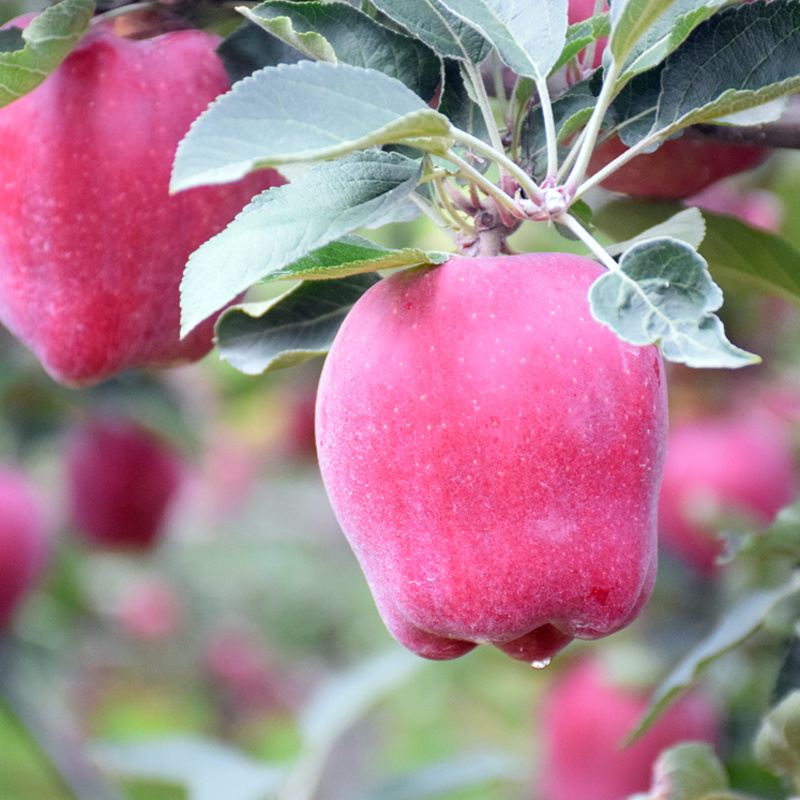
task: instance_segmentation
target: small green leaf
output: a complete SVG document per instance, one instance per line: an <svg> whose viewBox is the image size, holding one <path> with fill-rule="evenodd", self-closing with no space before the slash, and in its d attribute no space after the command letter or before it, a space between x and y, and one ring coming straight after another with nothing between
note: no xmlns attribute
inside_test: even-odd
<svg viewBox="0 0 800 800"><path fill-rule="evenodd" d="M216 344L220 357L244 374L254 375L295 365L307 360L327 353L340 326L354 304L379 278L378 273L363 273L332 281L304 281L276 299L262 303L252 303L233 307L223 312L216 325Z"/></svg>
<svg viewBox="0 0 800 800"><path fill-rule="evenodd" d="M203 320L233 300L255 282L268 278L291 278L295 275L282 271L298 259L340 237L385 216L390 207L400 203L414 191L421 174L421 165L399 154L372 150L354 154L332 162L325 162L288 184L268 190L260 195L222 232L205 243L190 256L181 286L182 332L187 333Z"/></svg>
<svg viewBox="0 0 800 800"><path fill-rule="evenodd" d="M237 11L250 21L297 50L307 58L336 64L338 59L335 51L326 37L314 28L304 25L298 30L296 26L297 17L308 22L308 15L291 14L283 6L306 6L310 4L297 2L299 3L263 3L254 9L242 6L237 7ZM313 6L322 5L314 2Z"/></svg>
<svg viewBox="0 0 800 800"><path fill-rule="evenodd" d="M547 76L558 61L564 47L568 25L567 14L568 4L566 0L526 0L518 3L507 0L442 0L443 5L477 30L493 44L503 61L518 75L539 79Z"/></svg>
<svg viewBox="0 0 800 800"><path fill-rule="evenodd" d="M239 9L246 17L296 48L308 57L333 63L342 62L355 66L374 69L399 80L427 102L432 98L441 81L441 63L431 49L416 39L390 30L346 2L291 2L287 0L270 0L250 9Z"/></svg>
<svg viewBox="0 0 800 800"><path fill-rule="evenodd" d="M624 63L640 39L674 0L623 0L611 4L611 34L608 45L608 50L616 59L618 63Z"/></svg>
<svg viewBox="0 0 800 800"><path fill-rule="evenodd" d="M639 723L627 740L632 741L645 732L667 706L692 684L705 667L724 654L740 644L762 626L768 616L781 602L800 593L800 572L795 572L787 583L776 588L756 591L746 596L728 610L715 629L689 653L657 688L651 697L648 707Z"/></svg>
<svg viewBox="0 0 800 800"><path fill-rule="evenodd" d="M90 0L63 0L33 19L22 33L24 47L0 53L0 107L7 105L35 88L62 63L89 28L89 24L94 11L94 3Z"/></svg>
<svg viewBox="0 0 800 800"><path fill-rule="evenodd" d="M624 81L633 75L651 68L659 63L685 40L694 28L714 13L727 0L674 0L643 34L634 47L629 55L620 80Z"/></svg>
<svg viewBox="0 0 800 800"><path fill-rule="evenodd" d="M725 767L710 744L705 742L686 742L674 746L661 753L654 764L653 777L653 793L648 796L662 800L707 800L709 796L725 792L728 788L728 779Z"/></svg>
<svg viewBox="0 0 800 800"><path fill-rule="evenodd" d="M302 61L296 64L268 67L237 83L232 90L219 98L196 120L178 147L174 163L171 190L178 191L200 185L231 182L260 167L331 159L375 145L400 142L417 137L449 137L450 125L447 118L435 111L401 82L378 71L342 64Z"/></svg>
<svg viewBox="0 0 800 800"><path fill-rule="evenodd" d="M94 748L95 759L108 771L122 776L173 782L186 787L188 800L218 800L223 797L227 800L261 800L273 796L284 777L286 771L253 759L222 741L186 735L139 743L125 744L97 743Z"/></svg>
<svg viewBox="0 0 800 800"><path fill-rule="evenodd" d="M749 555L764 556L781 559L788 563L800 562L800 500L781 510L767 532L750 534L743 538L739 546L732 555Z"/></svg>
<svg viewBox="0 0 800 800"><path fill-rule="evenodd" d="M757 761L774 774L787 779L792 782L795 788L800 788L800 691L795 690L785 697L763 720L755 739L754 750Z"/></svg>
<svg viewBox="0 0 800 800"><path fill-rule="evenodd" d="M471 26L445 8L439 0L372 0L373 4L396 23L435 51L439 56L470 62L479 66L490 53L492 48L490 43Z"/></svg>
<svg viewBox="0 0 800 800"><path fill-rule="evenodd" d="M661 237L670 237L683 242L696 249L702 244L706 231L705 221L703 215L697 207L691 207L677 212L667 220L651 227L631 239L607 246L606 251L613 256L619 255L628 249L649 239Z"/></svg>
<svg viewBox="0 0 800 800"><path fill-rule="evenodd" d="M608 36L610 32L610 18L608 13L601 13L593 16L569 26L567 31L565 44L561 54L551 70L551 74L557 71L571 59L577 55L587 46L599 38Z"/></svg>
<svg viewBox="0 0 800 800"><path fill-rule="evenodd" d="M659 344L666 359L695 367L736 368L759 362L759 358L730 344L725 337L721 321L713 314L722 304L722 292L712 279L705 261L691 246L670 237L661 237L637 244L623 255L618 270L604 274L593 283L589 295L593 314L597 320L611 328L623 339L637 345Z"/></svg>

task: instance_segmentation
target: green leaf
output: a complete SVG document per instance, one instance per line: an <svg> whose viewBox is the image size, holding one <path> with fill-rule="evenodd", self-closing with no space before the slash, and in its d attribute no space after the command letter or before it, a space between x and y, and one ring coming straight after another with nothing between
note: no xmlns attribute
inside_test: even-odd
<svg viewBox="0 0 800 800"><path fill-rule="evenodd" d="M662 76L663 89L653 130L673 130L700 122L710 122L720 117L766 103L800 89L800 2L757 3L741 3L722 10L696 28L685 42L668 58Z"/></svg>
<svg viewBox="0 0 800 800"><path fill-rule="evenodd" d="M22 34L24 47L0 53L0 107L7 105L35 88L60 65L87 31L95 8L92 0L65 0L46 9L42 14L34 18Z"/></svg>
<svg viewBox="0 0 800 800"><path fill-rule="evenodd" d="M727 0L675 0L653 23L637 41L628 58L621 77L622 82L635 74L649 69L662 61L686 39L694 28L714 13Z"/></svg>
<svg viewBox="0 0 800 800"><path fill-rule="evenodd" d="M728 786L728 779L725 766L716 754L711 744L704 742L688 742L676 745L662 752L654 764L654 785L651 797L661 800L704 800L717 793L724 793Z"/></svg>
<svg viewBox="0 0 800 800"><path fill-rule="evenodd" d="M421 137L448 137L450 122L399 81L380 72L344 64L302 61L296 64L268 67L237 83L232 90L219 98L195 121L177 149L171 186L173 192L201 185L235 181L256 168L291 163L309 163L334 158L369 147Z"/></svg>
<svg viewBox="0 0 800 800"><path fill-rule="evenodd" d="M781 559L787 563L800 562L800 500L782 509L778 514L767 532L746 535L731 555L749 555L764 556Z"/></svg>
<svg viewBox="0 0 800 800"><path fill-rule="evenodd" d="M728 610L715 629L688 654L659 685L653 694L640 722L628 738L628 742L638 738L683 691L688 688L708 665L740 644L762 626L768 616L783 601L800 593L800 572L795 572L787 583L776 588L756 591L740 599L738 603Z"/></svg>
<svg viewBox="0 0 800 800"><path fill-rule="evenodd" d="M237 7L237 11L254 24L283 41L308 58L335 64L339 60L334 48L324 34L317 31L316 26L309 21L308 6L322 6L318 3L290 2L265 2L253 9L243 6ZM284 9L284 6L304 6L305 13L299 13L294 9ZM348 6L353 11L358 14L359 12Z"/></svg>
<svg viewBox="0 0 800 800"><path fill-rule="evenodd" d="M110 772L127 777L173 782L186 787L188 800L262 800L274 796L285 775L285 771L253 759L223 742L197 736L184 735L139 743L125 744L97 743L93 749L96 760Z"/></svg>
<svg viewBox="0 0 800 800"><path fill-rule="evenodd" d="M611 4L611 34L607 48L609 53L613 54L618 63L624 63L640 39L674 0L623 0Z"/></svg>
<svg viewBox="0 0 800 800"><path fill-rule="evenodd" d="M182 330L184 335L203 320L233 300L255 282L268 278L292 278L294 273L284 271L286 267L311 252L377 219L384 218L389 208L401 202L413 192L421 174L421 165L399 154L366 150L333 162L325 162L288 184L270 189L260 195L222 232L205 243L190 256L181 286Z"/></svg>
<svg viewBox="0 0 800 800"><path fill-rule="evenodd" d="M608 36L610 32L610 18L608 13L601 13L593 16L569 26L567 30L565 45L559 58L552 68L551 73L556 72L572 58L577 55L587 46L597 39Z"/></svg>
<svg viewBox="0 0 800 800"><path fill-rule="evenodd" d="M399 649L394 649L376 656L333 678L325 684L301 711L298 720L304 749L328 748L348 729L377 703L399 689L405 682L411 679L424 664L419 658Z"/></svg>
<svg viewBox="0 0 800 800"><path fill-rule="evenodd" d="M691 246L670 237L661 237L637 244L623 255L618 270L601 275L591 286L589 296L593 314L597 320L611 328L623 339L637 345L659 344L666 359L696 367L735 368L759 362L759 358L730 344L725 337L721 321L713 314L722 304L722 292L712 279L705 261Z"/></svg>
<svg viewBox="0 0 800 800"><path fill-rule="evenodd" d="M764 294L780 296L796 305L800 305L800 252L781 236L762 230L753 228L733 217L704 212L707 234L700 251L707 260L712 273L725 287Z"/></svg>
<svg viewBox="0 0 800 800"><path fill-rule="evenodd" d="M568 25L567 18L568 4L566 0L443 0L443 4L452 12L476 29L494 45L503 61L518 75L539 79L547 76L558 61L564 47Z"/></svg>
<svg viewBox="0 0 800 800"><path fill-rule="evenodd" d="M754 750L757 761L772 773L791 781L796 788L800 788L800 691L796 690L787 695L763 720L757 734L754 745Z"/></svg>
<svg viewBox="0 0 800 800"><path fill-rule="evenodd" d="M300 712L298 720L302 742L301 750L294 763L283 792L283 797L312 797L311 790L330 755L333 747L343 734L357 722L379 702L397 690L417 672L424 662L405 651L397 649L373 658L333 678L317 692Z"/></svg>
<svg viewBox="0 0 800 800"><path fill-rule="evenodd" d="M308 57L333 63L342 62L355 66L374 69L399 80L427 102L432 98L441 80L441 63L434 53L420 41L388 29L346 2L291 2L287 0L269 0L251 10L242 7L241 12L249 19L294 47Z"/></svg>
<svg viewBox="0 0 800 800"><path fill-rule="evenodd" d="M471 26L448 10L439 0L372 0L373 4L381 11L415 37L431 48L440 56L479 64L491 53L492 45Z"/></svg>
<svg viewBox="0 0 800 800"><path fill-rule="evenodd" d="M304 281L276 299L262 303L252 303L233 307L223 312L216 325L216 344L220 357L242 373L252 375L293 366L307 360L327 353L339 328L355 302L381 278L375 272L354 275L333 281Z"/></svg>
<svg viewBox="0 0 800 800"><path fill-rule="evenodd" d="M705 221L703 215L697 207L690 207L677 212L670 218L647 229L631 239L610 245L605 248L608 253L613 256L619 255L628 249L649 239L661 237L670 237L683 242L696 249L702 244L706 231Z"/></svg>
<svg viewBox="0 0 800 800"><path fill-rule="evenodd" d="M465 755L426 766L410 774L388 780L359 797L358 800L424 800L470 789L482 785L524 781L526 777L524 766L517 760L505 754L488 752Z"/></svg>

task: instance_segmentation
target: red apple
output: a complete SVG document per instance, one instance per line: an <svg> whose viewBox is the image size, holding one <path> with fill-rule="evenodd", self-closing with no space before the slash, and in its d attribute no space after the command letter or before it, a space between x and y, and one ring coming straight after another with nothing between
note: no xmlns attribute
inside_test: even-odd
<svg viewBox="0 0 800 800"><path fill-rule="evenodd" d="M679 138L666 141L655 152L637 155L599 184L609 190L633 196L660 199L680 199L696 194L718 180L756 167L766 159L771 151L767 148L694 138L685 135ZM588 175L594 175L627 149L618 137L613 137L596 148L590 161Z"/></svg>
<svg viewBox="0 0 800 800"><path fill-rule="evenodd" d="M0 469L0 629L7 627L14 614L44 568L49 548L47 528L40 501L29 478L17 470L6 467Z"/></svg>
<svg viewBox="0 0 800 800"><path fill-rule="evenodd" d="M73 429L67 443L65 468L67 500L71 519L76 533L93 546L140 550L148 549L155 544L163 528L168 510L180 487L183 472L181 462L172 448L152 431L131 420L120 417L103 418L95 417L82 422Z"/></svg>
<svg viewBox="0 0 800 800"><path fill-rule="evenodd" d="M800 482L789 443L781 426L764 415L733 413L726 416L706 416L684 422L670 431L659 504L659 533L663 547L677 554L701 573L714 573L717 559L725 545L717 535L718 527L730 518L746 520L758 527L768 525L780 509L795 499L800 492Z"/></svg>
<svg viewBox="0 0 800 800"><path fill-rule="evenodd" d="M402 644L425 658L446 659L460 656L479 644L493 644L514 658L543 663L574 638L599 638L622 628L635 617L651 592L656 566L656 501L666 436L666 401L663 365L657 349L626 344L592 318L587 299L588 286L603 271L595 262L573 255L547 253L494 258L452 259L440 267L407 270L380 281L358 300L338 333L322 371L317 403L317 445L321 471L334 511L360 562L386 625Z"/></svg>
<svg viewBox="0 0 800 800"><path fill-rule="evenodd" d="M179 285L188 256L206 240L224 228L256 192L283 181L274 171L257 173L235 184L198 188L169 197L168 186L175 149L192 122L215 97L231 87L222 63L214 51L220 38L197 30L176 31L144 40L128 40L115 35L109 23L97 23L65 61L37 89L0 110L0 261L0 320L33 351L53 378L69 386L95 383L124 370L148 365L169 366L196 360L211 350L214 319L210 319L182 341L179 337Z"/></svg>
<svg viewBox="0 0 800 800"><path fill-rule="evenodd" d="M648 703L647 693L615 684L607 678L600 662L586 661L572 668L553 685L543 701L538 729L542 736L541 770L535 789L535 797L545 800L619 800L635 793L648 791L653 764L661 751L682 741L695 740L714 742L719 736L719 714L708 696L698 691L685 695L662 715L650 730L634 743L622 749L622 744L639 721Z"/></svg>

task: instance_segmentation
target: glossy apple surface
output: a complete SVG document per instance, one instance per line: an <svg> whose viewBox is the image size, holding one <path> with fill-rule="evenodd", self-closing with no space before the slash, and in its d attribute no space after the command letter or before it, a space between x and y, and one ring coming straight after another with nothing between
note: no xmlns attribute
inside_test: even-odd
<svg viewBox="0 0 800 800"><path fill-rule="evenodd" d="M339 331L323 369L317 399L317 447L322 474L334 511L360 562L386 626L402 644L423 657L453 659L479 644L492 644L521 661L544 662L575 637L595 639L618 630L634 618L651 592L656 566L656 501L666 435L666 402L663 366L657 349L629 346L592 318L587 301L588 286L603 271L594 261L565 254L537 254L496 258L452 259L443 266L399 272L373 286L355 305Z"/></svg>
<svg viewBox="0 0 800 800"><path fill-rule="evenodd" d="M599 662L585 661L574 666L553 685L544 699L537 725L542 737L541 768L535 796L545 800L621 800L638 792L646 792L651 784L652 766L661 751L682 741L704 741L714 743L719 737L719 715L714 705L706 695L697 691L685 695L664 713L646 734L633 744L623 748L622 744L640 720L648 704L648 692L615 684L608 678Z"/></svg>
<svg viewBox="0 0 800 800"><path fill-rule="evenodd" d="M766 148L693 138L684 135L680 138L666 141L655 152L639 154L600 183L604 188L632 196L659 199L680 199L696 194L717 181L760 165L771 152ZM613 137L595 149L589 164L588 175L594 175L627 149L618 137Z"/></svg>
<svg viewBox="0 0 800 800"><path fill-rule="evenodd" d="M169 366L199 359L212 348L212 319L183 339L179 339L179 285L188 256L202 243L225 227L256 192L282 181L274 171L257 173L236 184L200 188L170 196L167 189L176 146L194 120L215 97L231 87L215 48L221 39L199 30L176 31L145 40L128 40L115 35L108 23L97 23L68 58L37 89L0 110L0 321L31 349L54 379L69 385L92 384L127 369L149 365Z"/></svg>
<svg viewBox="0 0 800 800"><path fill-rule="evenodd" d="M789 440L782 426L761 415L734 413L723 416L706 416L684 422L670 431L659 504L659 534L663 547L677 554L701 573L708 574L715 572L717 559L724 549L724 544L717 534L717 529L730 519L748 521L757 527L764 527L771 522L779 510L797 498L800 493L800 483Z"/></svg>
<svg viewBox="0 0 800 800"><path fill-rule="evenodd" d="M22 473L8 467L0 469L0 630L8 625L19 606L38 578L45 564L49 548L45 517L31 481Z"/></svg>
<svg viewBox="0 0 800 800"><path fill-rule="evenodd" d="M98 417L85 420L73 428L66 443L65 462L66 492L70 516L76 533L88 543L98 547L141 550L149 549L159 540L169 508L181 485L183 474L182 464L174 451L152 431L125 417Z"/></svg>

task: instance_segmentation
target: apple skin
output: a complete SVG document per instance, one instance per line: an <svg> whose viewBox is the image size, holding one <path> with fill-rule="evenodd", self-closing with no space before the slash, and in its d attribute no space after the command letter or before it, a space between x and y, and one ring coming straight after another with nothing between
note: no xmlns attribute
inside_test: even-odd
<svg viewBox="0 0 800 800"><path fill-rule="evenodd" d="M334 511L362 567L385 624L402 645L429 659L454 659L479 644L492 644L516 659L543 664L575 637L591 639L608 635L630 623L650 595L656 570L656 502L667 430L666 389L659 350L628 345L592 318L587 299L588 286L604 271L593 261L577 256L551 253L491 258L455 258L438 267L406 270L377 283L357 301L338 333L322 370L316 409L317 448L322 476Z"/></svg>
<svg viewBox="0 0 800 800"><path fill-rule="evenodd" d="M543 800L619 800L639 792L646 792L651 784L652 767L661 751L683 741L718 741L720 734L719 712L708 696L697 690L685 695L669 708L639 740L625 748L620 746L641 718L648 704L648 695L632 688L616 685L606 677L602 664L593 660L586 660L574 665L551 686L542 703L539 725L543 737L541 767L535 795Z"/></svg>
<svg viewBox="0 0 800 800"><path fill-rule="evenodd" d="M54 379L71 387L96 383L124 370L146 366L166 367L197 360L211 350L214 319L209 319L181 341L179 337L179 287L185 264L193 250L225 227L255 194L285 181L274 171L260 171L235 184L198 188L170 196L168 189L175 149L193 121L215 97L231 88L223 64L214 51L220 37L197 30L175 31L149 39L131 41L115 35L109 23L96 24L57 70L33 91L0 110L0 264L0 321L31 349ZM24 27L29 17L8 24Z"/></svg>
<svg viewBox="0 0 800 800"><path fill-rule="evenodd" d="M771 152L768 148L692 138L685 135L679 138L665 141L656 151L636 156L600 183L603 188L635 197L659 199L681 199L696 194L717 181L761 165ZM615 136L595 148L586 174L594 175L628 148Z"/></svg>
<svg viewBox="0 0 800 800"><path fill-rule="evenodd" d="M659 502L659 535L663 548L674 553L700 573L709 576L717 570L717 559L724 550L724 542L717 537L714 524L729 516L743 517L758 527L766 527L780 510L800 495L800 480L788 439L782 426L773 423L764 415L741 413L716 416L709 415L685 421L670 432Z"/></svg>
<svg viewBox="0 0 800 800"><path fill-rule="evenodd" d="M30 479L22 472L12 468L0 468L0 631L8 626L20 605L35 583L45 566L50 548L47 525L40 500Z"/></svg>
<svg viewBox="0 0 800 800"><path fill-rule="evenodd" d="M156 544L163 529L167 513L181 486L184 473L182 463L175 452L151 430L125 417L96 417L86 419L72 429L66 443L65 458L66 493L69 513L76 535L94 547L140 551L146 551Z"/></svg>

